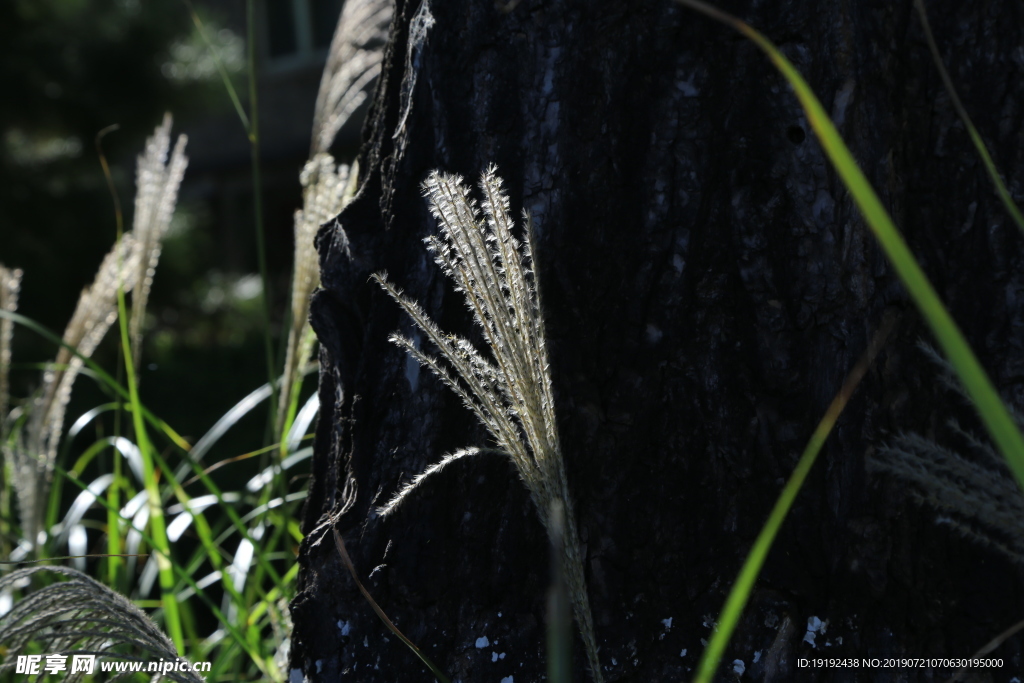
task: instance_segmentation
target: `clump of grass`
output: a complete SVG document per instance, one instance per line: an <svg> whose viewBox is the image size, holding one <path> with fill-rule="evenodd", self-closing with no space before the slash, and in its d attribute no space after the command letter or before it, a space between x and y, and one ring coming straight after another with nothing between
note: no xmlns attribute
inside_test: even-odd
<svg viewBox="0 0 1024 683"><path fill-rule="evenodd" d="M1024 438L1008 407L1003 403L979 361L940 299L814 93L799 72L767 38L746 23L699 0L675 0L680 3L737 30L766 54L793 89L822 147L905 288L932 332L962 387L965 396L970 400L1019 486L1024 488ZM771 544L760 546L760 540L779 522L773 513L747 563L726 608L734 624L753 587L757 569L747 575L747 567L758 566ZM729 638L729 632L720 631L704 653L695 681L711 681ZM1018 224L1019 213L1013 205L981 141L962 108L958 107L1003 201ZM922 6L918 3L933 52L937 55ZM948 88L953 87L941 65L941 60L937 60ZM778 503L791 494L788 484ZM975 484L987 480L975 472Z"/></svg>
<svg viewBox="0 0 1024 683"><path fill-rule="evenodd" d="M386 39L394 8L392 0L348 0L344 5L330 48L315 106L311 141L312 145L311 156L329 151L338 133L366 99L368 85L380 74L383 57L381 46Z"/></svg>
<svg viewBox="0 0 1024 683"><path fill-rule="evenodd" d="M31 644L43 651L65 655L84 654L130 661L175 661L178 656L174 645L152 620L129 600L83 573L70 568L56 567L31 567L0 576L0 593L45 574L53 582L32 592L0 617L0 640L5 646L4 664L0 664L0 672L13 670L18 654L25 654ZM191 671L168 671L162 676L183 683L201 683L205 679ZM65 679L72 682L84 680L84 672L69 672Z"/></svg>
<svg viewBox="0 0 1024 683"><path fill-rule="evenodd" d="M1024 494L1014 480L1004 460L992 445L966 430L952 419L947 424L952 434L960 439L967 448L961 453L915 433L901 434L880 449L868 461L869 469L890 474L909 485L910 494L915 501L936 511L938 523L948 525L967 539L996 550L1018 564L1024 564ZM931 346L921 343L921 349L942 369L941 383L962 397L966 397L950 366ZM1021 415L1013 413L1017 423L1021 424Z"/></svg>
<svg viewBox="0 0 1024 683"><path fill-rule="evenodd" d="M117 320L117 294L119 287L124 291L130 291L136 283L137 267L141 252L137 241L131 233L126 233L103 260L92 285L83 291L62 339L65 345L59 350L55 360L44 373L40 393L32 403L26 433L15 435L16 443L9 449L23 537L31 543L37 543L37 535L41 528L43 507L53 478L53 470L63 429L66 408L76 379L83 365L83 359L91 356L112 324ZM73 354L69 347L76 349L79 355Z"/></svg>
<svg viewBox="0 0 1024 683"><path fill-rule="evenodd" d="M484 198L482 216L460 176L432 172L422 187L441 232L424 240L436 261L463 296L491 352L490 359L481 354L468 340L444 334L415 301L407 297L382 275L373 276L437 348L445 362L420 350L412 340L397 334L390 337L459 395L515 465L530 494L544 527L555 534L551 510L560 508L565 512L562 549L567 588L595 682L602 679L578 536L558 433L539 289L533 259L534 245L532 220L524 212L525 242L514 237L508 199L493 164L482 174L479 186ZM421 475L380 510L387 515L426 478ZM446 456L432 470L437 471L454 460L480 452L474 449Z"/></svg>
<svg viewBox="0 0 1024 683"><path fill-rule="evenodd" d="M333 156L322 152L316 154L305 166L300 176L304 200L303 208L295 213L294 236L295 240L290 325L276 421L275 433L279 438L293 419L297 405L300 373L309 358L315 339L308 321L309 301L313 291L319 283L319 268L313 241L318 227L338 214L353 197L359 166L336 165Z"/></svg>

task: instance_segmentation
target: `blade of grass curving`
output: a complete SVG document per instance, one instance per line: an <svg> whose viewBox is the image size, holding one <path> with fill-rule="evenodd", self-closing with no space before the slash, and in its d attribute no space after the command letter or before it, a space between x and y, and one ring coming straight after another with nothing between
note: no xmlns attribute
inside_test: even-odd
<svg viewBox="0 0 1024 683"><path fill-rule="evenodd" d="M883 346L896 321L894 316L884 321L861 358L851 371L809 440L806 447L748 555L719 616L717 627L703 653L693 683L710 683L742 614L758 576L781 526L829 434L853 393Z"/></svg>
<svg viewBox="0 0 1024 683"><path fill-rule="evenodd" d="M192 460L198 463L213 446L231 427L252 410L261 402L272 395L270 384L265 384L246 396L221 417L217 421L196 443L189 451ZM187 464L182 464L174 474L179 479L185 475L189 469ZM261 449L258 453L266 452Z"/></svg>
<svg viewBox="0 0 1024 683"><path fill-rule="evenodd" d="M260 455L274 451L279 449L279 444L272 444L268 446L236 456L223 459L212 464L204 469L204 473L208 475L224 466L249 459ZM198 476L194 476L182 484L187 487L200 480ZM312 438L312 434L305 438Z"/></svg>
<svg viewBox="0 0 1024 683"><path fill-rule="evenodd" d="M227 514L233 526L250 542L255 542L233 505L223 503L225 496L221 490L203 470L199 464L185 453L185 458L188 464L199 478L208 491L217 498L220 503L220 509ZM260 566L267 572L275 585L280 585L280 575L264 559L258 552L257 558L260 562ZM159 454L153 454L163 470L168 473L171 471L166 463ZM167 477L173 480L174 477Z"/></svg>
<svg viewBox="0 0 1024 683"><path fill-rule="evenodd" d="M88 464L100 453L110 446L116 448L116 437L108 437L99 440L90 445L76 460L71 470L76 476L80 476ZM59 479L54 481L49 495L45 526L45 529L52 531L57 522L62 500L62 483Z"/></svg>
<svg viewBox="0 0 1024 683"><path fill-rule="evenodd" d="M191 520L191 524L195 530L205 555L209 560L215 571L223 571L222 554L222 548L213 540L213 533L202 511L202 507L193 504L194 499L187 494L181 484L173 477L167 464L161 457L157 456L158 464L165 474L167 481L179 503ZM244 604L243 598L230 582L224 582L225 588L231 599L237 605ZM222 496L214 496L221 508L232 504Z"/></svg>
<svg viewBox="0 0 1024 683"><path fill-rule="evenodd" d="M254 652L240 632L234 627L212 599L205 592L192 577L191 573L174 561L170 555L164 555L177 577L187 584L212 612L226 631L233 639L249 656L259 669L265 673L269 673L266 663L258 653ZM57 464L55 471L83 490L87 488L87 485L62 467ZM139 530L143 538L157 554L161 554L153 536L144 530ZM131 523L130 519L124 517L117 511L118 519ZM104 498L98 498L97 502L104 506L108 504Z"/></svg>
<svg viewBox="0 0 1024 683"><path fill-rule="evenodd" d="M178 605L173 595L174 577L169 561L169 545L167 540L159 489L151 457L152 452L142 414L134 366L124 288L121 278L119 262L119 277L117 291L118 322L121 336L121 349L132 412L135 436L143 463L144 485L147 491L150 510L149 523L156 541L154 548L160 551L156 556L159 572L166 627L179 655L184 655L184 638ZM104 175L115 204L116 235L117 243L121 242L123 234L123 217L111 173L101 146L103 130L96 137L96 145ZM108 533L108 549L111 555L120 555L119 533ZM109 501L108 511L118 511L119 499L116 486L112 492L108 491ZM108 528L118 529L117 519L108 514ZM115 557L112 562L120 563Z"/></svg>
<svg viewBox="0 0 1024 683"><path fill-rule="evenodd" d="M109 558L109 554L85 554L81 555L53 556L36 559L24 559L12 561L4 560L0 560L0 565L28 565L79 559L84 559ZM123 554L119 557L126 558L131 558L148 557L148 554Z"/></svg>
<svg viewBox="0 0 1024 683"><path fill-rule="evenodd" d="M107 492L109 507L107 513L107 528L114 533L107 533L107 553L111 556L108 562L108 581L111 586L118 586L125 576L124 565L119 556L124 550L120 543L120 535L117 531L119 527L116 517L110 510L117 510L120 506L120 488L122 477L119 458L115 456L114 461L115 474L113 484ZM115 124L99 131L95 138L95 145L108 190L114 205L117 238L120 242L123 232L123 213L118 193L112 177L102 144L103 136L120 128ZM121 316L124 293L120 281L118 286L119 316ZM118 404L115 419L115 433L120 435L120 404ZM61 485L49 502L53 505L60 502ZM120 380L120 366L118 372Z"/></svg>
<svg viewBox="0 0 1024 683"><path fill-rule="evenodd" d="M336 527L332 523L331 528L336 547L344 565L350 573L358 589L376 614L384 623L427 667L440 683L451 683L450 679L441 672L418 647L409 640L393 623L383 611L359 579L353 563L348 553L342 538Z"/></svg>
<svg viewBox="0 0 1024 683"><path fill-rule="evenodd" d="M682 4L733 27L761 48L791 85L821 145L852 196L867 223L955 370L983 423L1000 450L1020 485L1024 489L1024 439L978 360L912 254L823 108L804 79L786 58L761 34L745 23L698 0L675 0Z"/></svg>
<svg viewBox="0 0 1024 683"><path fill-rule="evenodd" d="M286 431L287 436L285 440L287 453L294 453L302 441L312 435L307 435L306 431L318 414L319 408L319 397L317 393L313 393L306 402L303 407L294 418L289 420L291 424Z"/></svg>
<svg viewBox="0 0 1024 683"><path fill-rule="evenodd" d="M193 23L202 39L209 49L224 86L247 135L250 133L250 122L225 66L220 56L219 50L214 46L207 33L204 24L196 12L190 0L182 0L189 12Z"/></svg>
<svg viewBox="0 0 1024 683"><path fill-rule="evenodd" d="M984 657L999 647L1007 640L1024 628L1024 621L1020 621L1005 630L987 643L972 655L971 659L979 659ZM947 683L951 683L964 680L968 673L968 668L965 667L958 670L953 676L948 679Z"/></svg>
<svg viewBox="0 0 1024 683"><path fill-rule="evenodd" d="M251 607L247 620L250 625L255 624L277 601L281 599L283 592L282 588L274 586L271 590L267 592L264 598ZM290 569L282 578L285 585L289 585L294 583L297 577L299 567L299 563L294 563Z"/></svg>
<svg viewBox="0 0 1024 683"><path fill-rule="evenodd" d="M275 356L271 334L271 293L266 261L266 247L264 233L260 155L260 142L255 44L256 36L254 0L247 0L246 5L247 33L247 64L249 88L250 124L248 131L250 144L253 193L253 206L255 218L258 263L262 285L262 298L264 321L264 341L268 383L270 387L270 396L267 431L269 436L275 423L277 400L275 384Z"/></svg>
<svg viewBox="0 0 1024 683"><path fill-rule="evenodd" d="M81 373L91 376L124 400L128 400L130 395L127 389L93 360L80 353L74 346L64 342L62 338L33 320L22 315L0 309L0 318L11 320L33 331L59 347L67 349L72 355L82 360L87 370L83 369ZM187 453L191 448L188 442L164 421L151 413L145 406L140 404L143 417L152 427L167 436L168 440Z"/></svg>
<svg viewBox="0 0 1024 683"><path fill-rule="evenodd" d="M1012 198L989 152L960 99L941 57L931 29L930 24L923 0L914 0L932 57L956 112L966 128L1002 203L1019 229L1024 233L1024 218Z"/></svg>

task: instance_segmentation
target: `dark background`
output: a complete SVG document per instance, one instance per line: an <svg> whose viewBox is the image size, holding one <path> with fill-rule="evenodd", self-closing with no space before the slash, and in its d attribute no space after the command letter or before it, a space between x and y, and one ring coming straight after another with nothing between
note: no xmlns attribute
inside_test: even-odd
<svg viewBox="0 0 1024 683"><path fill-rule="evenodd" d="M115 239L114 210L93 142L98 131L114 123L121 127L103 142L124 211L126 229L131 228L136 157L166 111L174 114L173 138L183 131L190 136L186 152L190 159L172 228L164 246L147 315L142 374L146 404L184 435L195 440L236 401L266 381L259 293L249 143L184 1L101 0L97 2L14 0L0 4L0 73L5 90L0 125L0 263L24 269L19 310L60 335L78 299ZM291 278L293 213L302 204L298 175L308 156L313 104L342 0L272 0L256 3L257 68L259 76L264 214L271 287L272 335L279 346ZM245 1L213 0L193 4L221 51L235 87L247 108ZM52 359L57 350L20 327L14 334L12 396L25 397L39 383L38 364ZM77 382L68 419L103 399L88 379ZM342 131L334 151L342 158L353 156L359 125L355 122ZM116 335L111 334L97 353L97 360L108 369L115 368ZM252 448L239 439L225 448Z"/></svg>

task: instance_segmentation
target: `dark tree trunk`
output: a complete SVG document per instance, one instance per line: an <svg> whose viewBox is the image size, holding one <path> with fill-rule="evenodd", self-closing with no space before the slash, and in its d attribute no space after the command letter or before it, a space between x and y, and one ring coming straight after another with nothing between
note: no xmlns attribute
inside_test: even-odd
<svg viewBox="0 0 1024 683"><path fill-rule="evenodd" d="M828 442L773 549L722 668L721 680L733 680L733 659L745 663L744 680L942 680L948 670L797 670L797 657L965 657L1024 615L1021 573L999 554L961 538L890 477L867 471L866 459L901 430L941 438L947 418L977 425L963 401L939 389L936 369L914 345L928 333L821 150L787 85L751 43L668 0L518 1L399 1L388 56L366 128L359 198L318 236L322 278L311 316L321 342L321 407L294 619L292 666L311 681L429 681L430 673L375 617L320 528L331 511L365 584L394 622L456 681L542 680L548 539L511 464L497 455L463 460L432 480L387 521L372 512L410 478L451 450L490 443L485 432L455 396L386 339L410 323L368 277L385 270L447 330L479 341L461 299L425 251L421 239L436 230L419 187L432 168L461 173L472 181L493 160L509 188L514 213L526 207L534 216L560 432L576 508L602 664L608 681L680 681L690 676L735 575L812 431L887 314L900 320ZM1001 208L939 81L910 0L894 2L724 2L776 42L809 80L999 388L1019 405L1023 396L1024 242ZM972 3L931 2L933 28L961 95L1014 191L1022 180L1022 5L1012 0ZM1006 665L977 679L1005 681L1024 668L1019 635L994 652ZM811 616L830 623L813 647L803 639ZM578 639L576 681L587 680Z"/></svg>

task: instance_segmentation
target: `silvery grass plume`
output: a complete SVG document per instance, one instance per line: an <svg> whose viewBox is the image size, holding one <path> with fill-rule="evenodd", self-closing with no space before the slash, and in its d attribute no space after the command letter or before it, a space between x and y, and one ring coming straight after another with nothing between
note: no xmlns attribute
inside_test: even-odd
<svg viewBox="0 0 1024 683"><path fill-rule="evenodd" d="M524 212L526 242L521 244L514 236L508 198L493 165L482 174L479 185L484 197L482 216L460 176L433 172L422 187L441 232L424 240L438 263L462 294L491 351L490 359L479 353L468 340L444 334L417 304L389 282L384 274L373 276L440 351L440 359L420 351L412 340L396 334L390 337L458 394L495 439L499 449L511 458L528 490L544 526L551 534L553 505L565 507L564 564L569 592L594 681L602 681L577 530L557 431L553 393L537 279L533 261L533 231L531 217ZM379 511L386 516L427 477L459 458L480 453L477 448L448 455L414 480Z"/></svg>
<svg viewBox="0 0 1024 683"><path fill-rule="evenodd" d="M314 239L319 226L339 214L355 193L355 181L358 175L358 166L335 165L333 156L321 152L306 164L300 176L304 200L303 209L296 211L294 230L295 246L291 306L291 321L277 415L276 434L280 436L292 401L293 387L298 388L297 380L312 351L314 339L308 320L310 296L319 282L319 272Z"/></svg>
<svg viewBox="0 0 1024 683"><path fill-rule="evenodd" d="M0 642L7 648L0 672L14 670L18 654L25 654L30 642L47 653L96 655L100 658L139 662L179 660L174 645L149 617L126 598L83 573L65 567L34 567L15 571L0 577L0 592L13 591L41 573L55 575L51 579L66 577L34 591L15 602L8 612L0 617ZM151 680L164 678L183 683L201 683L204 679L192 671L170 671ZM71 672L69 664L65 681L73 683L86 679L83 672ZM109 679L132 678L133 674L126 673Z"/></svg>
<svg viewBox="0 0 1024 683"><path fill-rule="evenodd" d="M135 230L127 232L104 259L93 283L82 292L75 310L63 336L64 347L60 349L54 362L44 373L39 395L33 402L26 435L19 434L15 444L7 451L12 463L24 539L37 544L44 507L52 478L66 410L74 383L84 363L83 358L89 358L117 318L117 294L119 286L126 292L133 291L132 335L136 337L134 345L137 354L145 305L163 239L174 212L178 189L187 163L184 153L185 137L181 135L167 164L171 118L168 114L147 143L145 152L138 160ZM68 347L77 349L77 357Z"/></svg>
<svg viewBox="0 0 1024 683"><path fill-rule="evenodd" d="M937 522L948 525L966 538L997 550L1019 564L1024 564L1024 494L1006 466L1005 461L991 444L980 439L952 421L948 424L952 433L963 441L971 457L955 452L917 434L901 434L891 443L884 446L868 462L870 469L886 472L909 484L915 501L938 512ZM947 361L928 345L921 344L922 350L943 369L941 379L946 386L968 400ZM1014 411L1013 416L1018 425L1024 428L1024 420Z"/></svg>
<svg viewBox="0 0 1024 683"><path fill-rule="evenodd" d="M11 346L13 334L13 321L5 318L0 320L0 444L5 444L8 429L9 387L9 371L11 363ZM0 264L0 309L11 313L16 312L22 274L21 269L10 269ZM0 478L2 478L2 468L0 468Z"/></svg>
<svg viewBox="0 0 1024 683"><path fill-rule="evenodd" d="M146 307L154 275L161 253L162 241L168 230L175 208L178 192L188 161L184 153L187 137L179 134L168 164L172 118L167 112L162 123L147 140L144 154L138 157L136 173L136 190L133 234L140 247L141 256L138 262L135 280L138 284L132 298L132 311L130 325L134 363L138 368L141 351L141 339Z"/></svg>
<svg viewBox="0 0 1024 683"><path fill-rule="evenodd" d="M92 285L83 290L71 320L66 327L63 337L64 344L77 350L81 357L76 356L66 347L61 347L54 361L44 373L41 390L32 407L27 436L22 445L12 448L15 489L18 495L23 537L32 543L36 543L43 510L52 478L67 405L70 399L73 384L83 365L82 357L89 358L117 317L117 293L119 285L127 292L135 286L142 249L132 233L126 233L104 259Z"/></svg>
<svg viewBox="0 0 1024 683"><path fill-rule="evenodd" d="M6 482L7 476L7 469L5 464L11 460L11 446L8 442L8 432L15 416L9 414L10 397L9 390L9 373L11 362L11 348L13 333L13 321L3 317L0 321L0 510L8 509L9 501L9 487ZM12 313L16 311L22 273L21 269L10 269L0 264L0 309Z"/></svg>
<svg viewBox="0 0 1024 683"><path fill-rule="evenodd" d="M315 107L312 135L312 155L329 151L338 132L366 99L368 86L380 74L384 47L393 11L394 0L349 0L344 5L330 48Z"/></svg>

